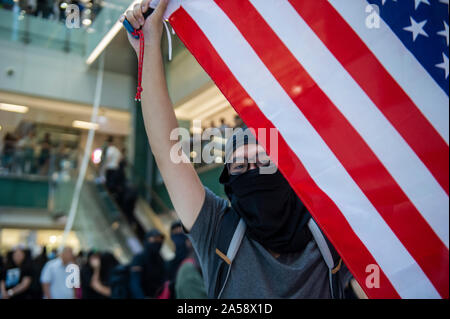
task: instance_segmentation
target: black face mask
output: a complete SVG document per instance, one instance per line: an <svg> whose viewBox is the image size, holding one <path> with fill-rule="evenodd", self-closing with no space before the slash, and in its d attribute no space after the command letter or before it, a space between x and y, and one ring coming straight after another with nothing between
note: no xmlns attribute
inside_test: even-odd
<svg viewBox="0 0 450 319"><path fill-rule="evenodd" d="M172 234L171 237L172 240L175 245L175 259L178 260L182 260L186 258L188 254L188 249L186 243L187 236L182 233L178 233L180 234Z"/></svg>
<svg viewBox="0 0 450 319"><path fill-rule="evenodd" d="M230 176L228 180L225 184L225 191L231 202L232 208L243 218L247 225L247 233L249 237L277 253L282 253L301 252L311 239L311 235L306 224L310 218L310 214L282 175L278 170L273 174L260 174L258 169L253 169L243 174L235 176Z"/></svg>
<svg viewBox="0 0 450 319"><path fill-rule="evenodd" d="M157 242L149 243L151 242L146 242L144 246L144 251L146 255L150 257L150 256L157 255L159 252L161 248L162 244L161 242Z"/></svg>

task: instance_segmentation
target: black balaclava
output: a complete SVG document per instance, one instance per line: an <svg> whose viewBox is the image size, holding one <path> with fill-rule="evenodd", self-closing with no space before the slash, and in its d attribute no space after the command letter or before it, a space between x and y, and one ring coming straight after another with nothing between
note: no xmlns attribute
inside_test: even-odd
<svg viewBox="0 0 450 319"><path fill-rule="evenodd" d="M162 242L155 242L151 243L147 240L151 237L163 236L158 230L154 229L146 233L145 237L144 248L144 255L149 258L156 256L159 256L159 253L162 246Z"/></svg>
<svg viewBox="0 0 450 319"><path fill-rule="evenodd" d="M184 260L187 256L189 252L186 243L187 236L183 233L179 233L171 234L171 238L175 246L175 260L180 262ZM171 230L178 227L182 227L182 226L181 222L177 221L171 225Z"/></svg>
<svg viewBox="0 0 450 319"><path fill-rule="evenodd" d="M153 297L157 290L162 284L166 278L166 273L165 264L160 254L162 243L158 242L151 243L147 240L151 237L162 236L162 233L155 229L146 233L145 238L143 257L144 257L142 280L143 289L147 297L148 296Z"/></svg>
<svg viewBox="0 0 450 319"><path fill-rule="evenodd" d="M278 253L284 253L301 252L312 238L307 223L311 217L308 211L279 170L272 174L261 174L259 169L250 170L243 174L235 176L229 175L226 164L220 180L231 203L231 207L243 218L247 226L247 233L250 238L258 242L266 248ZM255 139L239 136L239 130L227 141L226 154L226 162L230 162L234 150L243 145L256 143Z"/></svg>

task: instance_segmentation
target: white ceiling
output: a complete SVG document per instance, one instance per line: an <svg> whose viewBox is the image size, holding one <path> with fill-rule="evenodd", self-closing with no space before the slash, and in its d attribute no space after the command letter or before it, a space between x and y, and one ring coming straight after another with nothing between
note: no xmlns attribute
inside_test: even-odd
<svg viewBox="0 0 450 319"><path fill-rule="evenodd" d="M90 121L92 109L92 106L80 104L35 97L0 91L0 103L6 103L19 105L23 105L29 107L29 111L25 114L3 111L0 110L0 125L2 126L1 135L8 131L13 131L21 121L27 121L68 127L72 127L73 120ZM101 133L119 135L125 135L129 134L130 128L130 113L128 112L109 109L101 106L99 113L103 121L100 121L98 132Z"/></svg>
<svg viewBox="0 0 450 319"><path fill-rule="evenodd" d="M208 126L213 119L218 126L218 120L224 117L228 124L233 125L234 117L237 114L227 100L216 86L213 83L211 86L176 107L175 112L178 119L189 120L191 121L196 120L201 120L203 126Z"/></svg>

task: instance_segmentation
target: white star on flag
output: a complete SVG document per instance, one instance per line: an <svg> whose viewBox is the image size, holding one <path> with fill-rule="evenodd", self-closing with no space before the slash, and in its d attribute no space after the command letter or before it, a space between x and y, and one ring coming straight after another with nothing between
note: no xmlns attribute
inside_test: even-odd
<svg viewBox="0 0 450 319"><path fill-rule="evenodd" d="M446 39L447 46L449 46L449 27L445 20L444 22L444 30L442 30L438 32L437 33L437 34L445 37Z"/></svg>
<svg viewBox="0 0 450 319"><path fill-rule="evenodd" d="M413 38L413 42L414 42L419 34L428 37L428 35L423 29L424 26L427 22L427 20L417 23L411 16L410 19L411 25L407 27L403 28L403 29L407 31L412 32Z"/></svg>
<svg viewBox="0 0 450 319"><path fill-rule="evenodd" d="M439 64L436 64L435 66L444 70L445 72L445 77L447 80L449 73L449 60L447 56L443 53L442 52L443 62Z"/></svg>
<svg viewBox="0 0 450 319"><path fill-rule="evenodd" d="M417 9L420 4L420 3L424 3L430 5L430 4L428 0L415 0L415 10L417 10Z"/></svg>

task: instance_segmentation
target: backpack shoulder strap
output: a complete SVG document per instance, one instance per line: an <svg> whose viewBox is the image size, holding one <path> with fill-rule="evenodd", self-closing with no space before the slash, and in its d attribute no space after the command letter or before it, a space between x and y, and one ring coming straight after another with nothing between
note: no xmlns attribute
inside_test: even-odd
<svg viewBox="0 0 450 319"><path fill-rule="evenodd" d="M232 263L238 251L245 233L246 229L246 225L243 219L241 218L236 228L231 241L228 248L227 253L227 257L231 263Z"/></svg>
<svg viewBox="0 0 450 319"><path fill-rule="evenodd" d="M331 297L334 299L343 297L340 281L337 275L342 263L342 260L338 254L334 247L324 235L314 220L311 217L308 223L308 227L313 237L324 260L328 268L330 287Z"/></svg>
<svg viewBox="0 0 450 319"><path fill-rule="evenodd" d="M227 282L232 263L238 251L245 233L246 229L245 223L235 211L229 207L222 217L218 225L215 246L215 255L211 274L213 279L209 282L208 293L211 298L219 298Z"/></svg>
<svg viewBox="0 0 450 319"><path fill-rule="evenodd" d="M329 269L333 269L334 267L334 261L329 247L322 232L316 223L311 217L308 223L308 227L310 230L313 237L326 264Z"/></svg>

